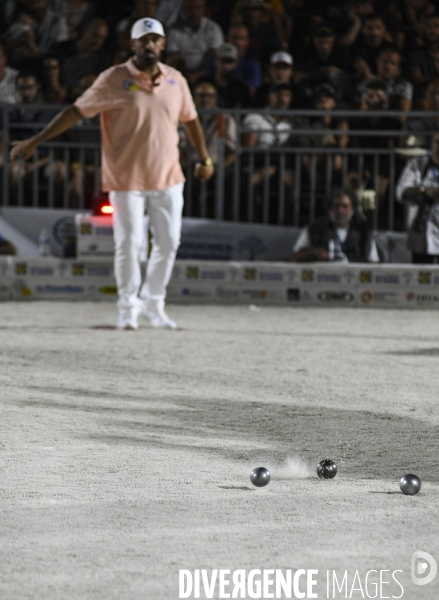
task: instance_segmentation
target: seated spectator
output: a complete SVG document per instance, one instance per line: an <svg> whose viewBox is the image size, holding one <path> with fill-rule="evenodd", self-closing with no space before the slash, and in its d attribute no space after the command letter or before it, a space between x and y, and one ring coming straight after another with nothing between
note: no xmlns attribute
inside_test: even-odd
<svg viewBox="0 0 439 600"><path fill-rule="evenodd" d="M67 24L68 32L68 39L75 39L78 37L82 25L93 16L95 9L94 2L89 2L86 0L52 0L52 8L54 12L64 18Z"/></svg>
<svg viewBox="0 0 439 600"><path fill-rule="evenodd" d="M409 218L410 231L408 241L408 247L411 251L413 263L418 264L439 264L439 134L435 133L432 139L431 146L431 154L414 158L408 161L397 183L396 192L397 199L401 202L407 203L410 207Z"/></svg>
<svg viewBox="0 0 439 600"><path fill-rule="evenodd" d="M428 16L435 12L435 5L427 0L412 0L410 1L405 1L402 7L404 19L407 24L408 33L413 45L421 45L425 34L425 22Z"/></svg>
<svg viewBox="0 0 439 600"><path fill-rule="evenodd" d="M182 70L190 83L194 83L199 78L207 74L206 69L207 57L214 57L215 52L224 42L223 32L217 23L204 16L205 4L204 0L183 0L182 16L178 23L171 29L167 42L167 63L176 68Z"/></svg>
<svg viewBox="0 0 439 600"><path fill-rule="evenodd" d="M258 148L266 151L273 147L285 146L292 143L295 130L295 123L288 115L270 114L270 110L281 110L286 111L290 109L292 101L292 90L288 84L281 83L273 85L268 96L267 112L263 114L250 114L245 117L242 124L243 129L246 130L242 137L242 145L249 147ZM258 187L267 177L271 179L279 173L278 164L278 155L271 155L268 170L265 164L265 153L254 154L255 169L252 174L252 185ZM294 174L290 164L284 172L284 180L286 204L285 212L288 219L292 214L294 203ZM256 200L261 208L262 198L257 196Z"/></svg>
<svg viewBox="0 0 439 600"><path fill-rule="evenodd" d="M271 29L266 32L270 36L270 30L276 32L280 47L286 49L288 46L287 40L288 36L288 30L285 9L281 0L238 0L235 4L233 12L231 16L230 23L235 24L248 23L249 18L247 12L249 10L259 10L258 19L261 14L261 20L262 24L269 25Z"/></svg>
<svg viewBox="0 0 439 600"><path fill-rule="evenodd" d="M0 102L14 104L18 101L16 87L16 82L18 71L8 66L7 65L7 56L3 45L0 41ZM2 124L0 121L0 129L2 128Z"/></svg>
<svg viewBox="0 0 439 600"><path fill-rule="evenodd" d="M34 105L42 104L44 100L42 95L40 82L34 73L24 71L19 74L17 78L17 89L20 102L23 106L13 108L9 114L11 141L27 139L41 130L44 125L51 121L57 111L38 108ZM44 150L40 150L36 162L34 160L25 162L17 161L10 163L9 167L12 186L16 186L20 177L32 175L31 174L36 166L37 169L48 164L48 155ZM61 182L61 178L56 168L57 162L54 163L55 170L54 177L57 182ZM15 128L13 124L25 124L29 127L21 128ZM48 176L48 170L45 175ZM31 183L28 179L27 183Z"/></svg>
<svg viewBox="0 0 439 600"><path fill-rule="evenodd" d="M434 13L425 18L424 36L423 45L415 50L410 55L409 62L408 77L410 81L415 87L415 109L417 104L418 99L424 96L427 84L439 75L439 66L436 59L439 49L439 13Z"/></svg>
<svg viewBox="0 0 439 600"><path fill-rule="evenodd" d="M79 37L75 40L69 40L57 45L54 52L60 63L61 67L61 75L63 83L68 87L77 86L84 75L91 74L97 75L104 70L110 65L110 56L104 51L102 47L108 35L108 26L104 20L97 18L93 18L85 24Z"/></svg>
<svg viewBox="0 0 439 600"><path fill-rule="evenodd" d="M302 88L293 82L294 69L293 68L293 57L287 52L281 51L273 54L270 59L269 75L269 81L258 87L254 95L253 104L254 108L261 108L267 105L269 92L273 85L279 83L285 83L290 85L292 89L294 102L293 108L303 108L304 101L302 94Z"/></svg>
<svg viewBox="0 0 439 600"><path fill-rule="evenodd" d="M347 120L341 116L337 116L335 92L334 88L328 84L322 84L315 89L314 94L313 105L315 109L329 111L327 115L314 118L304 127L326 132L313 135L301 136L301 146L321 148L323 147L332 148L346 148L349 142L349 135L334 135L333 130L348 132L349 126ZM316 158L316 175L318 183L324 183L326 176L326 172L327 161L326 156L319 154ZM343 156L335 153L332 157L332 178L339 176L343 165ZM304 155L302 159L302 163L308 172L311 173L311 157Z"/></svg>
<svg viewBox="0 0 439 600"><path fill-rule="evenodd" d="M248 86L233 75L233 72L236 66L238 58L238 49L232 44L226 43L219 48L216 52L215 63L215 70L213 75L203 77L198 81L204 81L212 83L216 88L218 93L217 102L219 107L226 108L242 108L250 106L250 92Z"/></svg>
<svg viewBox="0 0 439 600"><path fill-rule="evenodd" d="M196 84L194 91L194 101L198 111L201 111L199 115L205 137L207 150L215 166L215 176L205 184L208 196L213 197L218 173L218 165L220 158L220 152L225 152L222 156L224 170L221 174L224 179L224 184L226 189L225 200L226 218L232 218L232 208L229 200L232 198L232 183L230 179L233 173L233 167L235 158L236 140L236 121L231 115L211 112L203 113L203 109L213 111L218 108L217 100L218 93L214 83L202 82ZM181 160L183 167L193 169L193 165L198 161L198 156L194 149L191 145L186 151L182 153ZM200 189L200 182L193 180L192 198L201 202ZM214 202L209 198L206 216L214 218ZM184 147L189 145L185 130L181 130L180 140ZM224 146L220 146L219 139ZM199 209L197 214L202 214Z"/></svg>
<svg viewBox="0 0 439 600"><path fill-rule="evenodd" d="M276 51L282 49L282 40L279 36L279 32L273 23L266 19L268 8L263 0L243 0L241 7L242 13L242 23L247 26L249 34L249 44L247 52L247 57L262 62L268 62L270 55Z"/></svg>
<svg viewBox="0 0 439 600"><path fill-rule="evenodd" d="M423 109L427 111L433 111L437 112L438 116L409 118L406 123L405 129L409 135L406 141L406 146L419 146L426 148L430 146L430 138L437 132L439 132L439 78L431 82L428 86L426 92L423 105Z"/></svg>
<svg viewBox="0 0 439 600"><path fill-rule="evenodd" d="M297 69L294 79L297 84L300 83L306 87L308 95L312 98L312 88L324 82L331 83L333 79L343 72L347 75L352 70L352 64L349 52L346 48L336 44L336 35L330 25L326 24L319 24L314 28L312 38L312 44L310 48L305 48L297 62Z"/></svg>
<svg viewBox="0 0 439 600"><path fill-rule="evenodd" d="M250 40L247 26L243 24L237 24L230 27L228 31L226 41L238 47L238 62L232 74L246 83L252 93L262 84L261 65L259 61L248 57L248 49Z"/></svg>
<svg viewBox="0 0 439 600"><path fill-rule="evenodd" d="M386 84L386 92L390 110L400 110L407 111L411 110L413 94L413 86L400 75L401 71L401 63L402 59L401 52L396 48L388 48L381 51L377 59L377 74L376 78ZM357 94L360 105L364 103L364 95L367 84L376 77L372 77L371 79L361 82L357 88Z"/></svg>
<svg viewBox="0 0 439 600"><path fill-rule="evenodd" d="M156 18L156 14L159 0L136 0L131 15L118 22L115 29L116 35L117 46L113 56L112 64L115 65L126 61L132 55L131 44L131 29L136 20L143 18Z"/></svg>
<svg viewBox="0 0 439 600"><path fill-rule="evenodd" d="M358 171L349 173L348 178L350 188L357 189L366 181L374 181L376 175L378 179L378 185L379 215L385 228L386 202L386 194L389 182L389 170L390 160L388 154L380 154L380 149L384 150L395 147L401 142L399 137L381 133L385 131L400 131L401 123L398 119L386 116L385 112L389 106L386 84L377 79L372 79L365 87L364 103L361 107L365 114L369 111L383 111L385 115L378 117L359 117L352 122L352 130L375 131L377 135L365 135L351 136L352 146L375 151L364 154L363 173L361 174L363 181L358 180ZM378 172L375 173L375 156L378 156Z"/></svg>
<svg viewBox="0 0 439 600"><path fill-rule="evenodd" d="M377 13L371 13L364 19L361 31L361 37L354 46L352 50L354 58L354 64L356 73L359 79L371 79L376 72L376 62L379 55L383 50L390 47L394 47L394 42L387 30L383 19Z"/></svg>
<svg viewBox="0 0 439 600"><path fill-rule="evenodd" d="M49 6L49 0L23 0L23 3L29 10L36 22L36 45L38 49L39 56L45 55L58 43L68 39L68 33L67 24L64 17L60 16L51 10Z"/></svg>
<svg viewBox="0 0 439 600"><path fill-rule="evenodd" d="M61 82L61 73L59 61L55 56L46 56L42 62L42 89L44 102L56 104L65 104L67 101L67 89Z"/></svg>
<svg viewBox="0 0 439 600"><path fill-rule="evenodd" d="M36 42L34 28L36 24L35 20L28 9L22 5L18 5L13 22L6 32L3 37L5 45L8 49L12 62L18 64L28 58L34 58L39 56L39 51Z"/></svg>
<svg viewBox="0 0 439 600"><path fill-rule="evenodd" d="M349 263L379 262L377 248L367 223L356 210L357 202L355 194L350 189L342 189L334 192L330 200L328 214L317 219L310 225L303 229L293 248L293 260L299 262L312 262L329 261Z"/></svg>

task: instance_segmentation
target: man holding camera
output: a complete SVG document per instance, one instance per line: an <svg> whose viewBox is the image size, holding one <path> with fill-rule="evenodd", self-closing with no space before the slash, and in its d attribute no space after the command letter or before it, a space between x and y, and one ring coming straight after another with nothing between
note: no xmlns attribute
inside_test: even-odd
<svg viewBox="0 0 439 600"><path fill-rule="evenodd" d="M413 158L407 162L398 182L396 190L396 195L399 201L409 203L409 223L411 224L408 241L408 247L412 251L413 263L418 264L439 264L439 132L432 137L431 152L423 156Z"/></svg>

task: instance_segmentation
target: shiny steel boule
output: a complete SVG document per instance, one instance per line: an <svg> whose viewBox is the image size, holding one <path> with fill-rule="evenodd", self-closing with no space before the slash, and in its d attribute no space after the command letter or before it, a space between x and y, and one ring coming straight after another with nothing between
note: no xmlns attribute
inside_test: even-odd
<svg viewBox="0 0 439 600"><path fill-rule="evenodd" d="M323 459L317 466L316 472L319 478L324 479L330 479L334 478L337 472L337 466L333 461L328 459Z"/></svg>
<svg viewBox="0 0 439 600"><path fill-rule="evenodd" d="M401 490L404 494L409 495L415 495L420 491L421 487L421 480L416 475L412 474L406 474L400 478L399 482Z"/></svg>
<svg viewBox="0 0 439 600"><path fill-rule="evenodd" d="M270 481L271 477L270 473L267 468L261 467L253 469L250 475L251 482L257 487L263 487L267 485Z"/></svg>

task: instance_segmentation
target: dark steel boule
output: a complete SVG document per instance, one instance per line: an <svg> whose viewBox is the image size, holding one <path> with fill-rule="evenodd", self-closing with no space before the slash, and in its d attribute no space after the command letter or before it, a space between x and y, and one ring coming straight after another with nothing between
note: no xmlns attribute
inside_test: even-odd
<svg viewBox="0 0 439 600"><path fill-rule="evenodd" d="M420 478L413 474L406 474L400 478L399 482L401 491L407 495L415 495L420 491L421 487L421 482Z"/></svg>
<svg viewBox="0 0 439 600"><path fill-rule="evenodd" d="M334 478L337 472L337 467L333 460L325 459L318 463L316 471L319 478L324 479L330 479Z"/></svg>
<svg viewBox="0 0 439 600"><path fill-rule="evenodd" d="M267 485L270 481L271 477L270 473L267 468L261 467L253 469L250 475L251 482L257 487L263 487Z"/></svg>

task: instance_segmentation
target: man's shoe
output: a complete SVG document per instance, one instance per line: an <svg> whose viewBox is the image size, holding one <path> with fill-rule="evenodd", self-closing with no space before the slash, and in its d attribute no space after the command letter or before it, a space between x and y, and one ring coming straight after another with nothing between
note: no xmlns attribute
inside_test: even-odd
<svg viewBox="0 0 439 600"><path fill-rule="evenodd" d="M148 319L153 326L157 328L168 329L177 329L177 324L173 320L168 317L164 310L164 301L154 301L150 300L143 304L140 310L140 314Z"/></svg>
<svg viewBox="0 0 439 600"><path fill-rule="evenodd" d="M139 313L138 309L130 308L123 308L119 309L119 313L117 325L117 329L128 330L138 330L138 325L137 318Z"/></svg>

